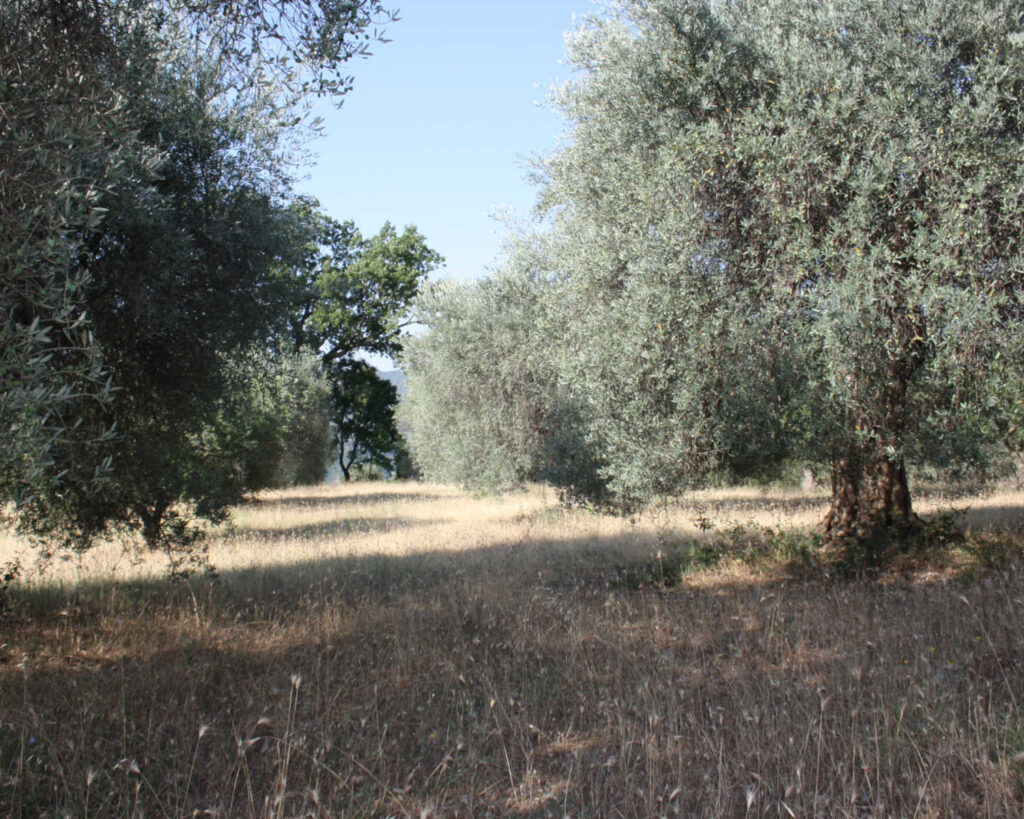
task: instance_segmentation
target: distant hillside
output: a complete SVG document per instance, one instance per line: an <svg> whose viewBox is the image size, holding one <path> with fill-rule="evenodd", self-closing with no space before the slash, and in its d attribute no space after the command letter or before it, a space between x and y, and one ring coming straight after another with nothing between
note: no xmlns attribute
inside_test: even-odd
<svg viewBox="0 0 1024 819"><path fill-rule="evenodd" d="M389 371L379 371L380 377L394 384L397 390L399 399L405 398L406 390L406 378L403 372L399 370L393 370Z"/></svg>

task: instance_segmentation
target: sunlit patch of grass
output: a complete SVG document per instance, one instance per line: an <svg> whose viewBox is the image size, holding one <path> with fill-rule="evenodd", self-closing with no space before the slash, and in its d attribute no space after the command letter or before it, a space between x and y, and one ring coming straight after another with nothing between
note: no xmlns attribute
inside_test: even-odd
<svg viewBox="0 0 1024 819"><path fill-rule="evenodd" d="M396 484L369 482L336 487L304 487L263 493L233 511L228 524L213 532L209 542L211 563L219 570L263 569L336 559L402 557L446 560L455 554L476 565L497 559L502 567L512 562L551 578L566 570L630 565L676 549L673 544L696 555L711 547L739 555L738 540L807 542L827 508L827 497L783 488L716 488L693 493L677 503L659 505L630 520L557 507L555 493L538 485L516 494L470 498L455 487L415 483ZM20 557L25 583L60 587L101 580L159 580L166 572L166 557L128 548L123 541L104 543L86 553L58 558L44 573L33 572L33 552L26 543L8 535L0 538L0 563ZM990 529L1018 531L1022 525L1020 510L1024 492L1004 490L955 504L967 510L959 518L964 529L979 536ZM920 513L931 516L951 507L943 496L932 493L916 504ZM540 544L543 555L536 560L535 544ZM595 550L587 547L588 540L601 545ZM709 556L696 564L714 562Z"/></svg>

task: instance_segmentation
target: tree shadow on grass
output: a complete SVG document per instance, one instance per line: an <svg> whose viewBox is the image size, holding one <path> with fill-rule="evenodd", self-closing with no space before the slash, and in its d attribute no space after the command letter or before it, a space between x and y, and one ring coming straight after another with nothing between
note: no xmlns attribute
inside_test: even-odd
<svg viewBox="0 0 1024 819"><path fill-rule="evenodd" d="M194 576L186 587L163 579L82 581L59 589L11 589L11 600L44 619L68 605L59 598L70 595L81 600L100 600L120 588L131 598L182 602L201 592L211 607L268 603L281 615L307 603L312 594L327 602L342 603L378 599L383 602L408 592L433 592L454 581L462 588L498 585L507 589L549 588L556 591L573 590L579 593L658 587L659 554L666 548L655 532L634 531L611 536L582 536L530 539L514 538L470 549L393 553L334 554L241 568L219 569L214 563L215 577ZM286 540L343 539L347 536L446 524L444 520L428 521L400 518L362 518L277 529L242 530L227 537L243 546L251 541L254 549ZM1024 522L1024 507L1006 506L968 510L961 524L980 528L990 520ZM713 531L681 545L706 543L711 550L720 548ZM776 582L762 576L757 578L757 584ZM778 582L793 582L797 577L790 576ZM926 514L927 520L943 513Z"/></svg>
<svg viewBox="0 0 1024 819"><path fill-rule="evenodd" d="M650 562L657 547L656 536L628 536L547 538L527 541L511 539L475 548L448 551L441 549L411 553L334 554L247 567L220 569L214 560L213 575L196 574L185 582L165 578L84 580L53 587L11 588L9 602L13 611L45 624L70 609L102 612L113 594L135 605L192 607L197 599L211 610L237 613L236 605L254 611L264 605L281 617L308 604L312 597L333 605L376 600L383 602L405 593L432 593L453 582L461 588L497 586L510 590L573 585L603 588L621 584L622 573ZM292 537L308 538L310 533L341 537L360 531L356 526L370 524L369 532L412 526L412 520L387 519L380 521L355 521L244 533L238 544L244 546L250 535L254 545ZM415 526L442 525L443 521L415 522Z"/></svg>
<svg viewBox="0 0 1024 819"><path fill-rule="evenodd" d="M462 588L498 585L508 589L548 588L556 591L573 590L579 593L658 587L658 554L666 548L655 532L634 531L617 535L534 538L512 538L476 548L396 554L392 553L334 554L243 568L219 569L214 563L215 577L194 576L187 585L170 583L166 579L85 581L64 584L59 588L12 588L9 601L32 617L46 622L55 613L84 602L85 609L119 591L129 599L176 605L203 596L211 610L244 604L253 611L265 603L281 616L306 604L312 595L332 604L376 599L385 602L408 592L433 592L454 581ZM301 525L282 529L268 528L236 531L225 536L239 548L270 549L284 540L342 540L348 536L444 525L444 520L428 521L396 517L392 518L362 518ZM996 521L1011 536L1024 525L1024 507L1007 505L969 509L959 523L978 530ZM711 549L717 549L712 531L705 539ZM691 544L705 543L704 536L696 535ZM928 520L943 514L941 510L924 516ZM761 577L757 584L775 582ZM816 499L797 499L816 504Z"/></svg>
<svg viewBox="0 0 1024 819"><path fill-rule="evenodd" d="M699 510L718 515L734 516L747 512L769 512L773 511L789 513L798 512L803 510L820 508L824 514L830 499L824 496L801 496L787 497L759 496L752 493L740 495L736 497L707 499L703 498L684 499L681 507L695 511Z"/></svg>
<svg viewBox="0 0 1024 819"><path fill-rule="evenodd" d="M463 588L499 585L509 589L569 585L605 588L617 584L651 559L657 544L654 537L619 536L615 537L549 538L532 541L509 540L467 550L436 550L399 555L382 553L334 556L218 572L215 581L201 581L215 597L222 594L234 599L248 599L270 590L276 606L288 608L308 599L311 594L339 602L378 599L383 602L403 593L433 593L452 582Z"/></svg>
<svg viewBox="0 0 1024 819"><path fill-rule="evenodd" d="M980 506L962 508L954 502L950 505L955 521L963 527L975 531L993 528L1011 533L1019 533L1024 527L1024 506L1020 505ZM943 515L943 510L923 516L927 519Z"/></svg>
<svg viewBox="0 0 1024 819"><path fill-rule="evenodd" d="M301 539L333 539L351 535L393 531L413 526L420 527L442 525L447 522L443 519L427 521L399 517L377 518L365 518L364 517L278 527L250 528L239 528L229 531L225 536L227 540L262 542L274 543L282 540Z"/></svg>
<svg viewBox="0 0 1024 819"><path fill-rule="evenodd" d="M727 781L739 781L755 767L769 786L780 785L799 767L847 770L865 758L855 745L779 742L779 737L852 736L858 724L869 733L913 730L907 692L917 686L921 705L969 706L975 629L980 628L999 649L1016 645L1021 602L996 588L802 583L767 580L746 584L723 580L669 595L650 590L549 588L535 574L545 560L566 570L622 548L622 538L575 537L496 545L467 552L332 558L271 569L231 571L203 588L151 584L141 605L102 616L104 633L84 647L0 665L0 702L18 703L0 726L0 770L13 770L27 757L22 779L0 783L0 804L14 805L14 815L108 813L258 815L284 779L290 794L315 794L337 813L420 815L432 800L493 794L522 797L534 783L577 777L571 799L594 815L656 815L660 794L621 787L623 774L679 786L679 772L696 771L690 786L674 796L694 816L715 784L700 774L714 758ZM911 735L912 754L895 751L873 775L919 775L918 756L930 753L923 733ZM24 623L52 641L56 624L68 631L67 643L93 625L84 615L52 612L46 624ZM904 792L878 790L886 814L908 815L920 799L913 776ZM799 816L816 812L821 791L786 796ZM506 800L492 810L461 804L469 815L524 815ZM186 617L162 616L154 601L177 596ZM267 595L258 611L225 594L245 591ZM742 791L735 790L720 815L745 816ZM555 739L568 737L577 748L572 754L557 750ZM4 634L13 646L24 642L18 626ZM255 571L278 585L257 589ZM1001 703L1008 682L992 676ZM287 803L281 811L299 816L299 805ZM964 593L974 602L950 606ZM642 753L623 755L634 743Z"/></svg>

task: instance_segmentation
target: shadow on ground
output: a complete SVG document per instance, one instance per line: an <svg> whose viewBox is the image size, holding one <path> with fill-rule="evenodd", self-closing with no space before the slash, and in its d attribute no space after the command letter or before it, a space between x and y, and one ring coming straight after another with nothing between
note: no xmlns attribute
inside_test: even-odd
<svg viewBox="0 0 1024 819"><path fill-rule="evenodd" d="M928 719L971 718L972 732L987 730L972 689L984 690L998 712L1024 695L1019 674L1002 672L998 662L1019 663L1020 576L1010 574L984 586L948 588L938 584L808 583L764 579L748 583L716 582L670 594L619 587L550 588L544 572L571 572L621 548L621 539L568 538L498 545L459 554L333 558L271 569L233 572L190 587L149 584L117 603L108 593L79 601L82 605L20 617L17 609L1 623L10 660L0 664L0 703L17 703L0 723L0 770L20 772L0 782L0 802L14 814L262 815L277 793L296 801L279 806L282 814L347 815L405 815L546 816L545 806L572 814L650 816L669 800L686 815L751 816L743 787L755 769L761 801L785 799L795 815L821 815L822 795L855 809L856 793L869 793L873 815L910 815L928 784L954 771L956 755L941 743L931 757ZM836 772L813 788L785 790L793 770ZM556 800L549 797L552 782L565 783ZM979 661L997 651L991 673ZM910 733L905 748L892 737Z"/></svg>
<svg viewBox="0 0 1024 819"><path fill-rule="evenodd" d="M1012 505L973 507L965 508L954 503L949 507L953 513L955 522L968 529L976 530L994 527L1012 532L1019 532L1024 526L1024 506ZM923 516L927 519L933 519L944 514L940 511L935 513Z"/></svg>
<svg viewBox="0 0 1024 819"><path fill-rule="evenodd" d="M80 603L103 599L118 588L134 599L146 599L156 604L180 602L200 593L213 609L257 602L271 606L280 616L318 596L339 603L377 599L383 602L405 592L431 593L453 582L465 587L498 585L507 590L539 588L587 590L633 590L646 573L657 570L657 555L666 548L655 531L635 531L610 537L516 538L462 551L435 550L410 554L373 554L330 556L248 568L216 570L213 578L194 576L187 585L167 583L166 579L86 582L60 589L12 589L9 602L45 622L52 613ZM226 536L255 544L290 539L331 538L445 524L444 520L428 521L396 517L351 519L277 529L241 530ZM981 529L995 522L1011 531L1024 525L1024 507L1006 506L969 510L955 518L962 527ZM705 537L679 542L682 548ZM713 549L716 532L706 535ZM924 516L930 520L945 513L941 511ZM761 577L759 583L773 582Z"/></svg>
<svg viewBox="0 0 1024 819"><path fill-rule="evenodd" d="M232 539L259 542L265 541L272 542L288 539L330 539L355 534L370 534L376 532L386 532L411 527L427 527L445 524L445 519L426 521L399 517L379 518L375 517L369 518L360 517L316 523L290 525L281 527L241 528L229 530L225 537Z"/></svg>
<svg viewBox="0 0 1024 819"><path fill-rule="evenodd" d="M553 586L611 588L652 559L658 546L654 534L610 537L572 537L529 540L515 539L459 551L440 550L410 554L376 554L329 556L252 567L215 570L213 576L197 575L186 581L171 582L165 579L84 581L58 590L47 588L12 589L8 603L26 616L46 623L58 612L73 608L101 611L108 597L118 592L141 605L192 605L192 599L202 600L211 610L228 611L247 617L246 609L265 608L280 617L307 605L313 597L340 605L371 600L384 602L401 593L431 594L451 583L463 587L499 586L506 590ZM313 533L328 535L349 533L359 530L333 522L330 526L249 532L243 535L262 541ZM411 524L400 519L388 519L375 528L383 530Z"/></svg>
<svg viewBox="0 0 1024 819"><path fill-rule="evenodd" d="M754 493L736 498L720 499L704 499L684 500L682 505L684 508L716 514L724 514L729 517L735 517L745 512L763 512L774 511L791 513L809 509L820 508L824 511L828 507L829 497L786 497L760 496Z"/></svg>

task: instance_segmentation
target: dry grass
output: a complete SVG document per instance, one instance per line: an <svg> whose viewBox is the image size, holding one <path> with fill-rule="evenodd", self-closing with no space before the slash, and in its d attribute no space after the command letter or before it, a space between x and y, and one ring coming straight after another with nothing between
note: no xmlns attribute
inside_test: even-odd
<svg viewBox="0 0 1024 819"><path fill-rule="evenodd" d="M894 572L876 579L836 582L794 574L778 562L725 562L671 589L639 588L628 580L668 544L715 536L740 522L751 532L799 530L820 517L824 500L794 493L722 490L632 522L554 508L554 497L540 488L511 497L474 499L445 486L364 484L273 493L235 512L233 527L216 535L211 552L220 577L172 586L162 580L160 562L123 560L115 545L22 582L0 622L0 810L9 816L582 816L1007 817L1024 815L1024 635L1024 575L1013 563L984 571L964 560L953 570ZM972 529L1020 527L1024 495L1009 492L977 500L965 523ZM937 496L918 503L925 511L949 503ZM0 542L0 562L20 547ZM714 520L716 532L703 533L700 521Z"/></svg>

